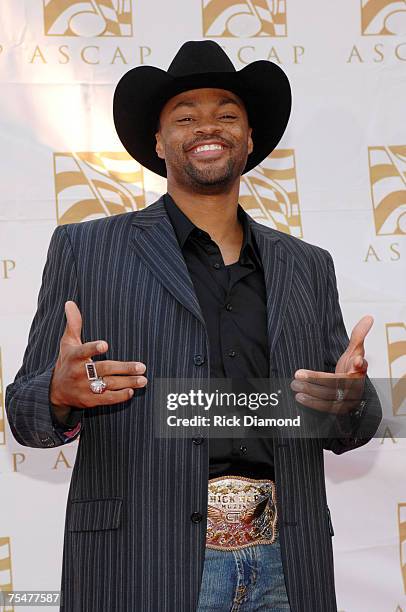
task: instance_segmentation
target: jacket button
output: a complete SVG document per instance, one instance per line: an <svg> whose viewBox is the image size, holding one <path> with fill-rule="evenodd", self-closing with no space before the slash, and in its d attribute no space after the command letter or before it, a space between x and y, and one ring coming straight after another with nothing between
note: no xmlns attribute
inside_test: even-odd
<svg viewBox="0 0 406 612"><path fill-rule="evenodd" d="M203 355L199 354L198 354L196 355L195 355L193 360L195 365L198 366L200 366L204 364L205 363L205 359Z"/></svg>
<svg viewBox="0 0 406 612"><path fill-rule="evenodd" d="M197 523L201 522L203 517L201 513L197 512L193 512L191 516L191 518L192 522Z"/></svg>
<svg viewBox="0 0 406 612"><path fill-rule="evenodd" d="M203 443L204 439L204 437L200 434L193 438L193 442L195 445L199 445Z"/></svg>

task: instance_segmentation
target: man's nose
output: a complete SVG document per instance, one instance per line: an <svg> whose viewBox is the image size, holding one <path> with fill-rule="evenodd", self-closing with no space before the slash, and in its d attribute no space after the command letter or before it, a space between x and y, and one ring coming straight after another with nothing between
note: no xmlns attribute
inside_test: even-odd
<svg viewBox="0 0 406 612"><path fill-rule="evenodd" d="M218 123L215 119L211 118L202 118L195 124L194 129L195 133L208 134L218 134L222 129L222 125Z"/></svg>

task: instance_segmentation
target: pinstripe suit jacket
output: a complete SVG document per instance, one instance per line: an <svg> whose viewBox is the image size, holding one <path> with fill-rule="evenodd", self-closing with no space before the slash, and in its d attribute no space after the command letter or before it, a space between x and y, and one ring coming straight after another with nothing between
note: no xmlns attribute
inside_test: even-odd
<svg viewBox="0 0 406 612"><path fill-rule="evenodd" d="M67 503L62 584L65 611L84 612L111 610L118 612L192 612L196 609L204 560L208 477L208 442L198 445L187 439L162 439L154 437L151 394L147 385L125 404L77 412L83 424ZM106 339L110 348L103 358L146 362L148 377L206 379L210 368L205 322L183 257L161 198L146 209L101 220L58 227L52 237L35 316L22 366L6 394L7 415L15 438L23 445L34 447L58 446L67 441L52 422L49 401L49 385L65 324L64 304L67 299L76 301L83 315L83 340ZM327 251L249 220L262 257L267 294L268 334L271 376L291 376L297 368L331 371L348 342L339 304L332 258ZM326 499L323 456L323 446L339 454L368 441L353 439L345 443L341 440L278 440L273 451L279 504L281 553L292 612L332 612L336 610L331 536L332 530ZM204 517L200 523L191 522L191 515L198 510ZM197 354L206 356L205 362L193 358ZM377 427L380 409L375 407Z"/></svg>

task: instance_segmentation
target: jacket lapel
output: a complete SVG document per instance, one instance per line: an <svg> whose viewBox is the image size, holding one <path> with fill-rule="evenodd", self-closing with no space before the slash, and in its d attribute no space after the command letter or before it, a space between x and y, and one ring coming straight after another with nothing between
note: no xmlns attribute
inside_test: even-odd
<svg viewBox="0 0 406 612"><path fill-rule="evenodd" d="M267 299L267 323L269 350L272 355L281 330L284 316L288 304L293 275L294 261L293 257L290 252L286 249L278 233L273 231L249 217L249 222L258 246L264 271Z"/></svg>
<svg viewBox="0 0 406 612"><path fill-rule="evenodd" d="M166 213L163 198L143 209L136 214L133 221L134 231L131 244L145 264L155 276L177 300L205 325L203 315L184 259L171 223ZM288 302L292 280L294 263L293 257L283 244L278 233L255 221L248 214L248 220L255 237L263 264L267 298L267 324L269 349L272 354L281 330L284 316Z"/></svg>
<svg viewBox="0 0 406 612"><path fill-rule="evenodd" d="M132 237L132 245L145 264L155 276L178 301L205 325L203 316L188 269L171 223L166 212L162 197L156 202L137 212L132 223L134 230Z"/></svg>

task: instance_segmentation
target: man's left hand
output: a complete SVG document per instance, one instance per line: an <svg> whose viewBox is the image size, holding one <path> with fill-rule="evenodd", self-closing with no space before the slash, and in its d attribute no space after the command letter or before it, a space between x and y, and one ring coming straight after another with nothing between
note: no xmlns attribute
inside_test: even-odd
<svg viewBox="0 0 406 612"><path fill-rule="evenodd" d="M302 369L295 371L295 377L291 384L291 388L296 392L295 398L297 402L319 411L337 414L347 414L358 406L362 397L368 365L365 359L364 341L373 324L373 317L368 315L363 317L353 328L348 346L336 364L335 373L320 372Z"/></svg>

